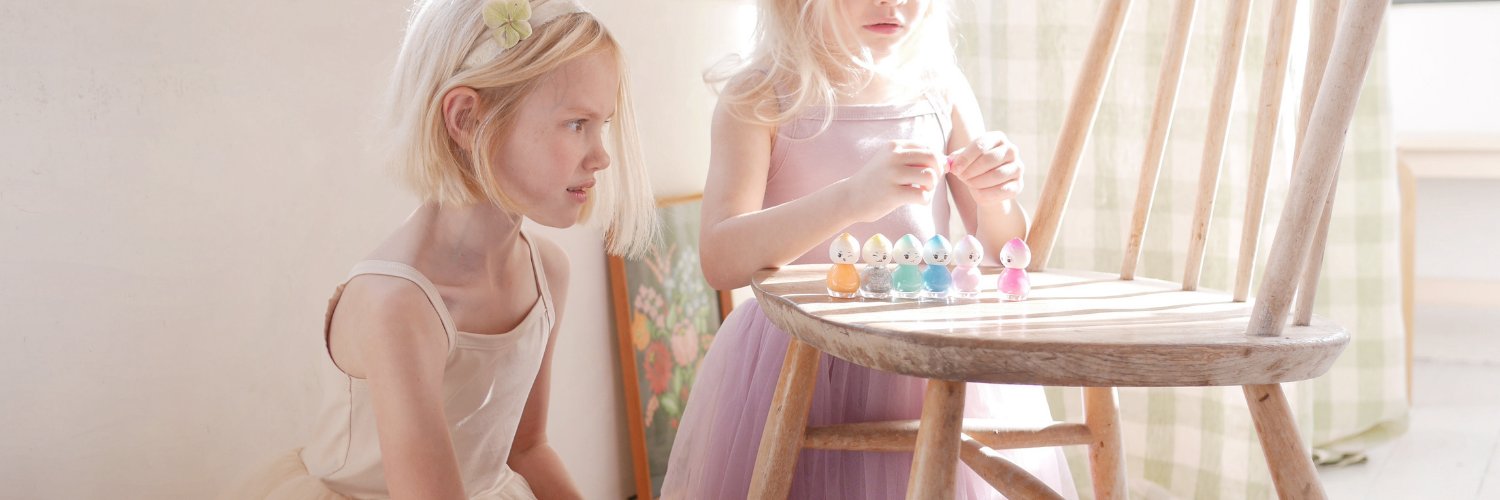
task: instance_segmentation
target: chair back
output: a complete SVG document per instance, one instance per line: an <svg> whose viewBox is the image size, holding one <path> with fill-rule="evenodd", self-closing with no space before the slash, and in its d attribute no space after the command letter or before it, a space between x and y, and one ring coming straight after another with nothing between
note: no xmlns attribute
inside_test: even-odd
<svg viewBox="0 0 1500 500"><path fill-rule="evenodd" d="M1295 325L1308 325L1325 243L1342 149L1388 0L1312 0L1312 16L1298 121L1291 183L1246 334L1279 336L1296 298ZM1045 271L1110 73L1132 0L1105 0L1073 92L1027 240L1034 256L1029 271ZM1248 299L1253 268L1257 258L1271 159L1281 115L1298 0L1269 0L1273 3L1257 110L1233 298L1239 302ZM1183 290L1197 290L1223 160L1235 90L1247 39L1251 0L1224 0L1229 3L1213 86L1187 260L1182 282ZM1125 254L1120 273L1122 279L1134 279L1154 195L1165 152L1198 0L1176 0L1159 76Z"/></svg>

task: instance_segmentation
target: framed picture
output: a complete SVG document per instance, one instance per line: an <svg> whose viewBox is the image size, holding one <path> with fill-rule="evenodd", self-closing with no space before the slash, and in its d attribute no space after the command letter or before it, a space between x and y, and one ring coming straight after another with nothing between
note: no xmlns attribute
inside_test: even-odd
<svg viewBox="0 0 1500 500"><path fill-rule="evenodd" d="M658 201L662 232L658 245L639 261L610 256L609 267L637 496L641 500L658 497L679 422L700 363L718 329L732 307L730 294L712 289L703 276L698 254L701 195Z"/></svg>

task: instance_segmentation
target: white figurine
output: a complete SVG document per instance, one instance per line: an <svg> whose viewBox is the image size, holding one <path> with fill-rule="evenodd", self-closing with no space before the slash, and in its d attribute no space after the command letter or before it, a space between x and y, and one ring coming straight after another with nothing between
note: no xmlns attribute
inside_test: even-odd
<svg viewBox="0 0 1500 500"><path fill-rule="evenodd" d="M966 235L957 245L954 252L955 267L952 272L953 286L953 295L958 298L967 299L976 298L979 294L981 275L978 267L982 259L984 250L979 240L972 235Z"/></svg>

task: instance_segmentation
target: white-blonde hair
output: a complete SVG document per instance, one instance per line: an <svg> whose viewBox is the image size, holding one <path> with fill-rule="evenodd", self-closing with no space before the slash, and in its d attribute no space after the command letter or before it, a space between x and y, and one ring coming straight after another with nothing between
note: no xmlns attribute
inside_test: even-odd
<svg viewBox="0 0 1500 500"><path fill-rule="evenodd" d="M723 85L719 96L730 104L728 108L735 117L748 122L773 126L784 124L813 107L830 107L838 102L840 81L856 90L873 77L874 65L869 52L843 36L840 29L831 29L844 15L836 0L759 0L754 48L748 57L731 56L705 72L705 82ZM930 0L921 21L893 56L907 78L895 83L919 92L943 90L946 80L958 72L950 33L952 21L949 0Z"/></svg>
<svg viewBox="0 0 1500 500"><path fill-rule="evenodd" d="M589 12L566 13L533 28L533 34L491 60L464 65L473 51L492 36L481 15L486 0L421 0L414 8L395 69L390 95L390 144L401 178L425 202L459 205L488 202L512 212L521 212L490 170L500 152L493 149L512 132L522 101L537 89L540 79L567 62L604 51L614 55L621 76L612 126L607 130L614 167L599 171L597 185L584 209L585 221L604 230L607 252L616 255L639 255L650 245L656 230L655 204L639 147L622 51L608 30ZM473 144L460 145L447 133L442 100L451 89L471 87L480 95Z"/></svg>

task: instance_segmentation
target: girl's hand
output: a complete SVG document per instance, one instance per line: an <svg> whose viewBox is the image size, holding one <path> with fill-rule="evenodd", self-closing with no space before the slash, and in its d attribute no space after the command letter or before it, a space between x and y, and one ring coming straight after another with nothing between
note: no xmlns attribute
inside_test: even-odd
<svg viewBox="0 0 1500 500"><path fill-rule="evenodd" d="M980 135L970 144L949 155L949 170L960 180L969 187L974 196L976 203L982 207L990 207L1015 198L1023 188L1021 173L1023 166L1017 149L1001 131L991 131Z"/></svg>
<svg viewBox="0 0 1500 500"><path fill-rule="evenodd" d="M885 216L898 207L909 204L929 204L945 163L940 152L923 146L915 141L893 140L863 167L840 184L846 187L855 217L862 222L871 222Z"/></svg>

